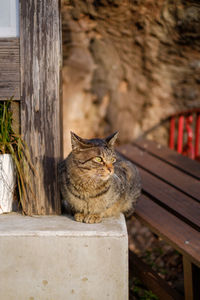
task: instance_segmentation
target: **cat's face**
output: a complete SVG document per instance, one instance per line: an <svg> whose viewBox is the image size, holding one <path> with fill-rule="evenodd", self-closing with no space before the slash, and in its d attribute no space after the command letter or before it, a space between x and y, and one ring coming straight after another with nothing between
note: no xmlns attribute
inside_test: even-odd
<svg viewBox="0 0 200 300"><path fill-rule="evenodd" d="M85 175L97 180L108 180L110 176L114 175L114 164L116 160L116 155L113 147L115 141L117 137L117 133L114 134L105 139L93 139L89 140L83 139L79 137L73 133L71 133L72 141L72 150L73 158L76 162L76 164L81 171L82 175L85 174Z"/></svg>

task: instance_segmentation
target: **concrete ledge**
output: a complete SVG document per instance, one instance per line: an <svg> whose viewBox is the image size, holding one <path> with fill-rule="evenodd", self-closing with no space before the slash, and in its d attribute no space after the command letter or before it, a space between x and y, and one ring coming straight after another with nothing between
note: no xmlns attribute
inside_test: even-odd
<svg viewBox="0 0 200 300"><path fill-rule="evenodd" d="M105 219L101 224L84 224L76 222L69 217L63 216L25 217L13 214L0 216L0 299L7 300L102 300L110 299L111 300L128 300L128 241L125 221L123 214L118 218L113 218Z"/></svg>

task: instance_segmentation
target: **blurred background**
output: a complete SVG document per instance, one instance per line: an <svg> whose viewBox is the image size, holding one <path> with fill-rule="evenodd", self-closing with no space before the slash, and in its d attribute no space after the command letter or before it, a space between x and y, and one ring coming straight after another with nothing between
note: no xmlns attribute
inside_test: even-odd
<svg viewBox="0 0 200 300"><path fill-rule="evenodd" d="M117 130L120 132L118 142L125 143L135 139L173 113L183 110L200 106L200 5L199 0L173 0L88 0L62 0L63 54L63 111L64 133L64 157L68 154L71 148L70 141L70 129L84 138L103 137ZM148 136L163 144L167 143L168 130L164 126L160 126Z"/></svg>
<svg viewBox="0 0 200 300"><path fill-rule="evenodd" d="M84 138L103 137L115 131L119 131L118 143L122 144L133 140L149 131L148 137L163 145L168 145L169 129L162 121L174 113L200 107L200 0L157 0L62 0L63 56L63 117L64 157L71 151L70 130ZM127 222L129 237L129 247L173 287L184 295L182 258L180 254L158 237L151 233L149 229L133 218ZM130 299L159 299L138 283L137 278L130 277ZM155 126L157 130L149 130Z"/></svg>

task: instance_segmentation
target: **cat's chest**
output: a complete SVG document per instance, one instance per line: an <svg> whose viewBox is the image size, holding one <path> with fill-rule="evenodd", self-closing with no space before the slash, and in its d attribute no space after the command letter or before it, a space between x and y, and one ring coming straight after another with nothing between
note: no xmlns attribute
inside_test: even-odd
<svg viewBox="0 0 200 300"><path fill-rule="evenodd" d="M87 209L89 213L99 213L110 207L113 203L117 201L116 196L117 195L114 195L111 188L107 191L107 192L102 194L98 194L94 197L88 197L86 200L87 205Z"/></svg>
<svg viewBox="0 0 200 300"><path fill-rule="evenodd" d="M68 194L68 202L76 209L85 211L85 213L99 213L108 208L115 202L117 201L116 196L113 192L112 186L110 185L106 185L102 188L97 188L93 190L92 191L92 192L81 191L80 190L78 194L72 193L71 189Z"/></svg>

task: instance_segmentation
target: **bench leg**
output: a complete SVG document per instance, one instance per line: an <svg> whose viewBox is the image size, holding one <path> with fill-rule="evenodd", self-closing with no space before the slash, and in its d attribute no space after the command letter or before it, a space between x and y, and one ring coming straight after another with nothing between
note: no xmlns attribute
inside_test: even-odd
<svg viewBox="0 0 200 300"><path fill-rule="evenodd" d="M185 300L199 300L200 298L200 268L199 268L193 264L184 256L183 255L183 260L184 278L184 282L185 296Z"/></svg>
<svg viewBox="0 0 200 300"><path fill-rule="evenodd" d="M193 300L193 286L192 269L192 264L184 255L183 257L183 261L184 279L184 286L185 296L185 300Z"/></svg>

